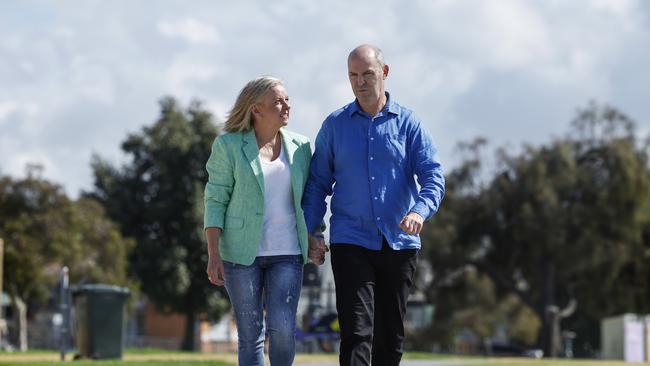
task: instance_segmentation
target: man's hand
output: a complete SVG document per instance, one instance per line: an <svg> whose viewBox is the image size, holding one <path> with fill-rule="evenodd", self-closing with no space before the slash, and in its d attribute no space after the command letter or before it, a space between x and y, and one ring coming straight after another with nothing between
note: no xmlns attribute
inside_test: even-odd
<svg viewBox="0 0 650 366"><path fill-rule="evenodd" d="M319 265L323 265L325 258L325 253L329 251L329 249L325 243L323 233L317 232L312 235L310 234L308 238L309 245L308 248L308 256L312 263Z"/></svg>
<svg viewBox="0 0 650 366"><path fill-rule="evenodd" d="M424 219L418 214L414 212L410 212L405 216L403 217L400 223L400 228L407 233L411 235L415 235L419 234L422 228Z"/></svg>
<svg viewBox="0 0 650 366"><path fill-rule="evenodd" d="M223 263L222 259L217 255L211 255L208 260L208 263L206 271L208 276L209 281L213 284L219 286L224 286L225 275Z"/></svg>

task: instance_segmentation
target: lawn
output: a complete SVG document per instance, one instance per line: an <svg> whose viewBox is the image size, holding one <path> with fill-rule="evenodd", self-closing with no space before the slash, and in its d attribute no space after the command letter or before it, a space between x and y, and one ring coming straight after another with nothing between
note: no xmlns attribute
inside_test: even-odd
<svg viewBox="0 0 650 366"><path fill-rule="evenodd" d="M419 360L428 360L437 361L436 365L445 366L537 366L650 366L650 363L626 363L622 361L583 359L545 359L539 360L530 358L512 357L493 357L471 356L460 356L444 354L438 354L415 352L405 353L403 360ZM418 363L419 366L425 366L422 363Z"/></svg>
<svg viewBox="0 0 650 366"><path fill-rule="evenodd" d="M125 349L123 360L77 360L72 362L74 354L71 352L66 354L66 360L73 366L153 366L161 365L172 366L188 365L195 366L229 366L236 365L236 354L224 353L204 354L196 352L188 352L172 351L157 349ZM19 352L6 353L8 352L0 352L0 365L15 366L50 366L61 364L60 359L60 354L53 351L32 350L23 353Z"/></svg>
<svg viewBox="0 0 650 366"><path fill-rule="evenodd" d="M125 351L124 360L116 360L96 361L86 360L71 362L72 366L178 366L182 365L197 366L224 366L237 365L236 355L232 353L207 353L185 352L145 349L130 349ZM432 360L432 365L441 366L645 366L649 364L641 363L625 363L621 361L581 360L539 360L520 358L494 358L442 355L427 353L407 353L404 358L406 364L413 362L418 366L426 366L426 360ZM30 351L25 353L12 353L0 352L0 365L15 366L52 366L60 364L58 353L50 351ZM307 365L315 363L337 365L337 356L330 354L299 354L296 358L296 364ZM67 354L66 360L72 360L72 354Z"/></svg>

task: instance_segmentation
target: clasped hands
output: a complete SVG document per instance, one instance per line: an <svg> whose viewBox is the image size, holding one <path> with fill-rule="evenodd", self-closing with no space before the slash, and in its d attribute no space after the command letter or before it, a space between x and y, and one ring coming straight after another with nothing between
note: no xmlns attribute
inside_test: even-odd
<svg viewBox="0 0 650 366"><path fill-rule="evenodd" d="M317 232L309 235L308 240L309 244L308 251L308 258L315 264L320 265L324 263L325 253L329 251L328 247L325 243L324 237L321 232ZM417 213L411 211L401 219L399 227L408 234L413 235L419 234L422 228L424 219Z"/></svg>
<svg viewBox="0 0 650 366"><path fill-rule="evenodd" d="M325 253L329 251L329 249L325 242L323 234L321 232L317 232L309 235L308 240L308 256L312 263L319 265L323 265L325 258Z"/></svg>

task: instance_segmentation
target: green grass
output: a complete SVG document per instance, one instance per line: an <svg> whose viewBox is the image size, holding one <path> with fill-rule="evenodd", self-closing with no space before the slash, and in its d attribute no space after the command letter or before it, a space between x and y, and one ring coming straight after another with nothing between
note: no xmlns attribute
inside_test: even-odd
<svg viewBox="0 0 650 366"><path fill-rule="evenodd" d="M196 352L188 352L158 349L143 348L145 349L126 349L124 352L124 360L80 360L72 361L75 352L70 352L66 353L66 363L75 366L171 366L189 365L194 366L232 366L233 363L224 362L223 358L234 357L228 354L203 354ZM24 352L0 352L0 365L5 366L48 366L61 365L58 352L51 350L31 350Z"/></svg>
<svg viewBox="0 0 650 366"><path fill-rule="evenodd" d="M210 360L208 361L187 361L183 360L169 361L123 361L119 360L109 361L97 361L85 360L83 361L70 361L66 362L73 366L179 366L183 365L200 366L232 366L231 364L219 361ZM15 361L6 362L0 361L0 365L13 366L52 366L62 363L59 361L26 361L22 362L18 361L14 362Z"/></svg>
<svg viewBox="0 0 650 366"><path fill-rule="evenodd" d="M179 355L179 356L191 354L195 354L198 352L190 351L170 350L155 348L126 348L124 351L124 355L154 355L152 354L158 355L162 354L173 355Z"/></svg>
<svg viewBox="0 0 650 366"><path fill-rule="evenodd" d="M127 349L124 353L124 360L108 360L96 361L88 360L70 361L72 354L68 354L67 363L73 366L178 366L182 365L195 366L233 366L236 362L236 356L230 352L221 354L174 351L155 349ZM644 366L649 365L644 363L625 363L621 361L547 359L541 360L522 358L492 358L477 356L457 356L457 355L410 352L404 355L404 360L450 360L450 365L457 366ZM31 350L23 353L17 352L9 353L0 351L0 366L54 366L61 363L58 359L58 352L46 350ZM326 362L334 364L338 363L337 354L298 354L296 361L307 365L311 362Z"/></svg>
<svg viewBox="0 0 650 366"><path fill-rule="evenodd" d="M50 355L54 353L58 354L58 351L50 350L34 349L30 349L24 352L15 351L9 352L4 350L0 350L0 360L1 360L3 356L12 355L22 354L25 355Z"/></svg>
<svg viewBox="0 0 650 366"><path fill-rule="evenodd" d="M163 354L173 354L177 355L190 354L196 354L196 352L190 351L170 350L158 348L128 348L124 349L124 355L149 355L154 354L158 355ZM28 351L22 352L15 351L11 352L0 350L0 359L6 355L16 355L20 354L25 355L46 355L59 354L59 350L45 349L29 349ZM73 353L72 351L68 351L67 354Z"/></svg>
<svg viewBox="0 0 650 366"><path fill-rule="evenodd" d="M424 352L406 352L403 357L403 359L408 360L435 360L458 359L473 359L477 356L470 356L447 354L440 354Z"/></svg>
<svg viewBox="0 0 650 366"><path fill-rule="evenodd" d="M406 352L403 358L405 360L453 360L453 366L549 366L650 366L650 363L626 363L622 361L587 359L543 359L539 360L531 358L519 357L497 357L475 356L444 354L437 354L422 352Z"/></svg>
<svg viewBox="0 0 650 366"><path fill-rule="evenodd" d="M478 363L474 362L465 364L461 363L454 363L453 366L643 366L648 365L645 363L626 363L622 361L585 360L553 360L515 359L503 359L499 360L493 359L486 359L485 362Z"/></svg>

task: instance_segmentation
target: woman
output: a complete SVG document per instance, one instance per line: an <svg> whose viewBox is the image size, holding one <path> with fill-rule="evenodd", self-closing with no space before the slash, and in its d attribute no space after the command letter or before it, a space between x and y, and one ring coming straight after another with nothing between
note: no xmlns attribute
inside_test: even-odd
<svg viewBox="0 0 650 366"><path fill-rule="evenodd" d="M205 189L205 228L209 257L207 271L210 282L216 285L225 285L234 310L239 340L238 353L239 365L263 365L264 331L263 316L266 309L266 330L269 335L269 357L272 365L292 365L295 353L295 327L296 311L302 282L303 264L308 261L308 237L303 212L300 206L311 155L308 138L281 128L288 124L290 108L289 98L281 80L271 77L258 77L247 84L241 91L225 123L224 133L216 138L212 146L212 152L206 166L210 178Z"/></svg>

